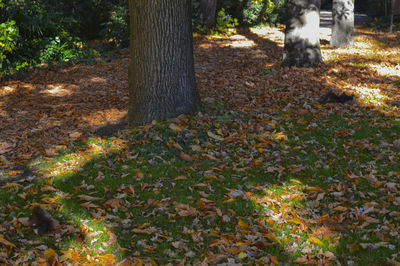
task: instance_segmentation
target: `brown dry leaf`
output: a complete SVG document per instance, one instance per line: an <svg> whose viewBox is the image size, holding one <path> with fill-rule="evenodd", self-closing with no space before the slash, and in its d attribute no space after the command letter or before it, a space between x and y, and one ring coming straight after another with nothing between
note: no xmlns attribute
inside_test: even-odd
<svg viewBox="0 0 400 266"><path fill-rule="evenodd" d="M117 209L121 207L123 202L123 200L118 198L114 198L116 199L111 199L106 201L103 205L106 207L113 209L115 208Z"/></svg>
<svg viewBox="0 0 400 266"><path fill-rule="evenodd" d="M88 209L91 208L96 208L94 209L100 208L99 206L93 203L89 202L86 202L79 205Z"/></svg>
<svg viewBox="0 0 400 266"><path fill-rule="evenodd" d="M179 156L181 159L188 161L193 161L193 158L189 155L185 153L182 152Z"/></svg>
<svg viewBox="0 0 400 266"><path fill-rule="evenodd" d="M77 139L82 136L82 133L80 132L75 131L75 132L70 133L69 136L73 139Z"/></svg>
<svg viewBox="0 0 400 266"><path fill-rule="evenodd" d="M80 195L76 196L82 201L82 200L87 201L93 201L100 200L102 199L98 197L94 197L86 195Z"/></svg>
<svg viewBox="0 0 400 266"><path fill-rule="evenodd" d="M5 142L0 142L0 155L5 153L11 150L13 146L11 143Z"/></svg>
<svg viewBox="0 0 400 266"><path fill-rule="evenodd" d="M310 261L305 257L299 257L294 260L295 263L304 264L308 263Z"/></svg>

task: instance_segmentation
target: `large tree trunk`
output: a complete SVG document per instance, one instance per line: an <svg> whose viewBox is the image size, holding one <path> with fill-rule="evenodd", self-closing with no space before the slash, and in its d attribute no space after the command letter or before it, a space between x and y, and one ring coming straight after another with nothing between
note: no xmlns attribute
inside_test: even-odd
<svg viewBox="0 0 400 266"><path fill-rule="evenodd" d="M287 20L285 34L283 62L283 66L287 66L308 67L323 63L321 55L319 37L319 22L320 0L289 0L287 8L288 15Z"/></svg>
<svg viewBox="0 0 400 266"><path fill-rule="evenodd" d="M209 29L214 27L216 23L216 14L217 0L200 0L200 18L207 28L209 28Z"/></svg>
<svg viewBox="0 0 400 266"><path fill-rule="evenodd" d="M191 0L130 0L131 50L131 61L129 71L129 86L130 98L128 116L128 122L132 125L141 125L156 120L162 120L180 115L195 112L200 106L200 100L196 84L194 72L193 47L193 40L191 24Z"/></svg>
<svg viewBox="0 0 400 266"><path fill-rule="evenodd" d="M332 13L333 21L331 41L330 42L331 46L341 47L353 44L354 38L354 0L333 0Z"/></svg>

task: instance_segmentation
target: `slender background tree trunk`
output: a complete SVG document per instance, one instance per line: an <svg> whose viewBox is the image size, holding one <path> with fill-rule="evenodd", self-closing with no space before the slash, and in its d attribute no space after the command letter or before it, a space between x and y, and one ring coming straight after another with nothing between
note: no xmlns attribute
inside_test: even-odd
<svg viewBox="0 0 400 266"><path fill-rule="evenodd" d="M206 26L208 28L213 28L216 24L216 14L217 0L200 0L200 18Z"/></svg>
<svg viewBox="0 0 400 266"><path fill-rule="evenodd" d="M289 0L287 8L287 20L285 34L285 39L283 61L283 66L287 66L308 67L323 63L321 55L319 37L319 22L320 0Z"/></svg>
<svg viewBox="0 0 400 266"><path fill-rule="evenodd" d="M330 44L331 46L340 47L346 46L348 45L352 45L354 41L354 0L333 0L332 11L333 23L332 30L332 34Z"/></svg>
<svg viewBox="0 0 400 266"><path fill-rule="evenodd" d="M131 48L131 62L129 70L129 84L130 98L128 116L128 122L132 125L141 125L156 120L161 120L196 111L200 105L200 100L196 84L194 72L193 47L193 41L191 23L191 0L130 0Z"/></svg>

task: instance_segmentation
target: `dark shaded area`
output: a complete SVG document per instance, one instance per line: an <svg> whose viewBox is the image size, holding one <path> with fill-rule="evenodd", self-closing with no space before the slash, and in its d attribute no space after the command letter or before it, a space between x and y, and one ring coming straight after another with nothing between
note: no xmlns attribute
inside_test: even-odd
<svg viewBox="0 0 400 266"><path fill-rule="evenodd" d="M100 136L98 137L106 138L110 137L114 135L117 135L122 132L122 130L126 129L127 125L126 119L126 116L115 123L111 123L100 127L98 128L94 131L95 135Z"/></svg>
<svg viewBox="0 0 400 266"><path fill-rule="evenodd" d="M331 103L345 103L354 100L354 94L350 95L348 95L345 93L343 93L339 95L334 92L329 92L323 96L320 101L320 102L324 104Z"/></svg>

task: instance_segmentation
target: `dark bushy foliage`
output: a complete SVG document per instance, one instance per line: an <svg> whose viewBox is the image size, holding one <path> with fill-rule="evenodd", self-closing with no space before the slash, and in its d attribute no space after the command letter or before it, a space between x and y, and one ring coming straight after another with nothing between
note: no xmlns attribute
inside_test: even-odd
<svg viewBox="0 0 400 266"><path fill-rule="evenodd" d="M286 0L219 0L219 6L225 8L229 14L238 19L241 25L251 25L264 24L266 23L271 24L275 24L279 22L283 22L285 12L284 9L286 4Z"/></svg>
<svg viewBox="0 0 400 266"><path fill-rule="evenodd" d="M90 56L92 52L85 48L84 41L101 38L107 40L110 48L127 46L129 42L129 16L128 1L116 0L0 0L0 74L49 62L61 62Z"/></svg>
<svg viewBox="0 0 400 266"><path fill-rule="evenodd" d="M130 30L129 25L129 6L127 0L116 0L115 3L109 2L106 8L108 10L107 19L101 23L102 29L100 32L101 36L102 37L112 42L112 44L119 48L122 47L129 47L129 34Z"/></svg>
<svg viewBox="0 0 400 266"><path fill-rule="evenodd" d="M217 13L223 9L225 14L230 16L235 19L237 19L240 25L255 25L268 23L269 24L275 24L279 22L283 23L285 12L284 8L286 4L286 0L218 0L217 9ZM199 18L199 0L192 0L193 12L193 21L196 27L200 24Z"/></svg>

